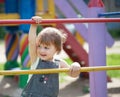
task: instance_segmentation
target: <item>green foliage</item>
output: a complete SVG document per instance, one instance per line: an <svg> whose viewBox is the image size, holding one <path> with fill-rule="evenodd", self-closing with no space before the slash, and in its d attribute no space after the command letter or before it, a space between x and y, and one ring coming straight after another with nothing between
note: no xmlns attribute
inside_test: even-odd
<svg viewBox="0 0 120 97"><path fill-rule="evenodd" d="M112 55L107 55L106 62L108 67L109 66L116 66L120 65L120 54L110 54ZM111 70L107 71L108 76L113 77L118 77L116 78L120 77L120 70ZM73 63L72 62L72 60L68 58L65 58L67 59L63 59L69 64ZM59 75L64 77L61 77L61 82L63 82L65 77L64 78L65 74L63 74Z"/></svg>
<svg viewBox="0 0 120 97"><path fill-rule="evenodd" d="M120 30L110 30L109 32L113 38L120 38Z"/></svg>
<svg viewBox="0 0 120 97"><path fill-rule="evenodd" d="M4 68L4 66L1 62L0 66L0 70L3 70Z"/></svg>
<svg viewBox="0 0 120 97"><path fill-rule="evenodd" d="M112 55L107 55L107 65L120 65L120 54L110 54Z"/></svg>
<svg viewBox="0 0 120 97"><path fill-rule="evenodd" d="M0 39L3 40L5 35L5 29L2 27L0 27Z"/></svg>
<svg viewBox="0 0 120 97"><path fill-rule="evenodd" d="M65 58L64 60L70 65L70 64L74 62L69 58Z"/></svg>
<svg viewBox="0 0 120 97"><path fill-rule="evenodd" d="M107 55L107 66L116 66L120 65L120 54L110 54L112 55ZM120 70L109 70L111 71L107 71L107 74L111 77L120 77Z"/></svg>
<svg viewBox="0 0 120 97"><path fill-rule="evenodd" d="M69 76L65 73L60 73L59 76L60 74L59 79L60 83L61 83L65 82L66 76ZM69 58L65 58L64 60L70 65L73 61Z"/></svg>

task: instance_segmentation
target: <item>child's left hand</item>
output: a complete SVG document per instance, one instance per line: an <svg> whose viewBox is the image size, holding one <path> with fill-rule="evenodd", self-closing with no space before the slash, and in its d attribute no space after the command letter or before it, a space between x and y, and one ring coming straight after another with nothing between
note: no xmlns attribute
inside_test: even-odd
<svg viewBox="0 0 120 97"><path fill-rule="evenodd" d="M71 77L75 77L79 76L80 72L80 68L81 68L80 64L77 62L75 62L71 64L70 68L70 72L69 73Z"/></svg>
<svg viewBox="0 0 120 97"><path fill-rule="evenodd" d="M42 18L43 17L37 16L33 16L32 19L33 20L38 24L41 22Z"/></svg>

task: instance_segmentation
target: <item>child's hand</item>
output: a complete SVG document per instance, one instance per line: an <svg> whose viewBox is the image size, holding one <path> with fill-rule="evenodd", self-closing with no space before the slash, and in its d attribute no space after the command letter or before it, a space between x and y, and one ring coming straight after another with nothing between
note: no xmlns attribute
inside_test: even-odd
<svg viewBox="0 0 120 97"><path fill-rule="evenodd" d="M32 19L33 20L38 24L41 22L42 18L42 17L37 16L33 16Z"/></svg>
<svg viewBox="0 0 120 97"><path fill-rule="evenodd" d="M79 76L80 72L80 68L81 68L80 64L78 62L74 62L70 67L70 72L69 73L71 77L75 77Z"/></svg>

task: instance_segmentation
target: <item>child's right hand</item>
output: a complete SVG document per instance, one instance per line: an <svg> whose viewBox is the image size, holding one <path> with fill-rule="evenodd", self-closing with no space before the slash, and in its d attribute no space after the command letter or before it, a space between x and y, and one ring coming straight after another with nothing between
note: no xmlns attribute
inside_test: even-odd
<svg viewBox="0 0 120 97"><path fill-rule="evenodd" d="M71 77L75 77L79 76L81 67L79 63L77 62L75 62L71 64L70 68L70 72L69 73Z"/></svg>
<svg viewBox="0 0 120 97"><path fill-rule="evenodd" d="M38 24L41 22L42 18L43 17L37 16L33 16L32 19L33 20Z"/></svg>

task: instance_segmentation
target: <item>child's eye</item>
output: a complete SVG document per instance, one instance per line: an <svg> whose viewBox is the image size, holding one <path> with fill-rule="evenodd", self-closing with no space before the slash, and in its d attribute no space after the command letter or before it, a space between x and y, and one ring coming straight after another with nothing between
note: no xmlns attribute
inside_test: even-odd
<svg viewBox="0 0 120 97"><path fill-rule="evenodd" d="M41 47L39 44L37 47Z"/></svg>
<svg viewBox="0 0 120 97"><path fill-rule="evenodd" d="M44 47L45 49L49 49L49 47Z"/></svg>

